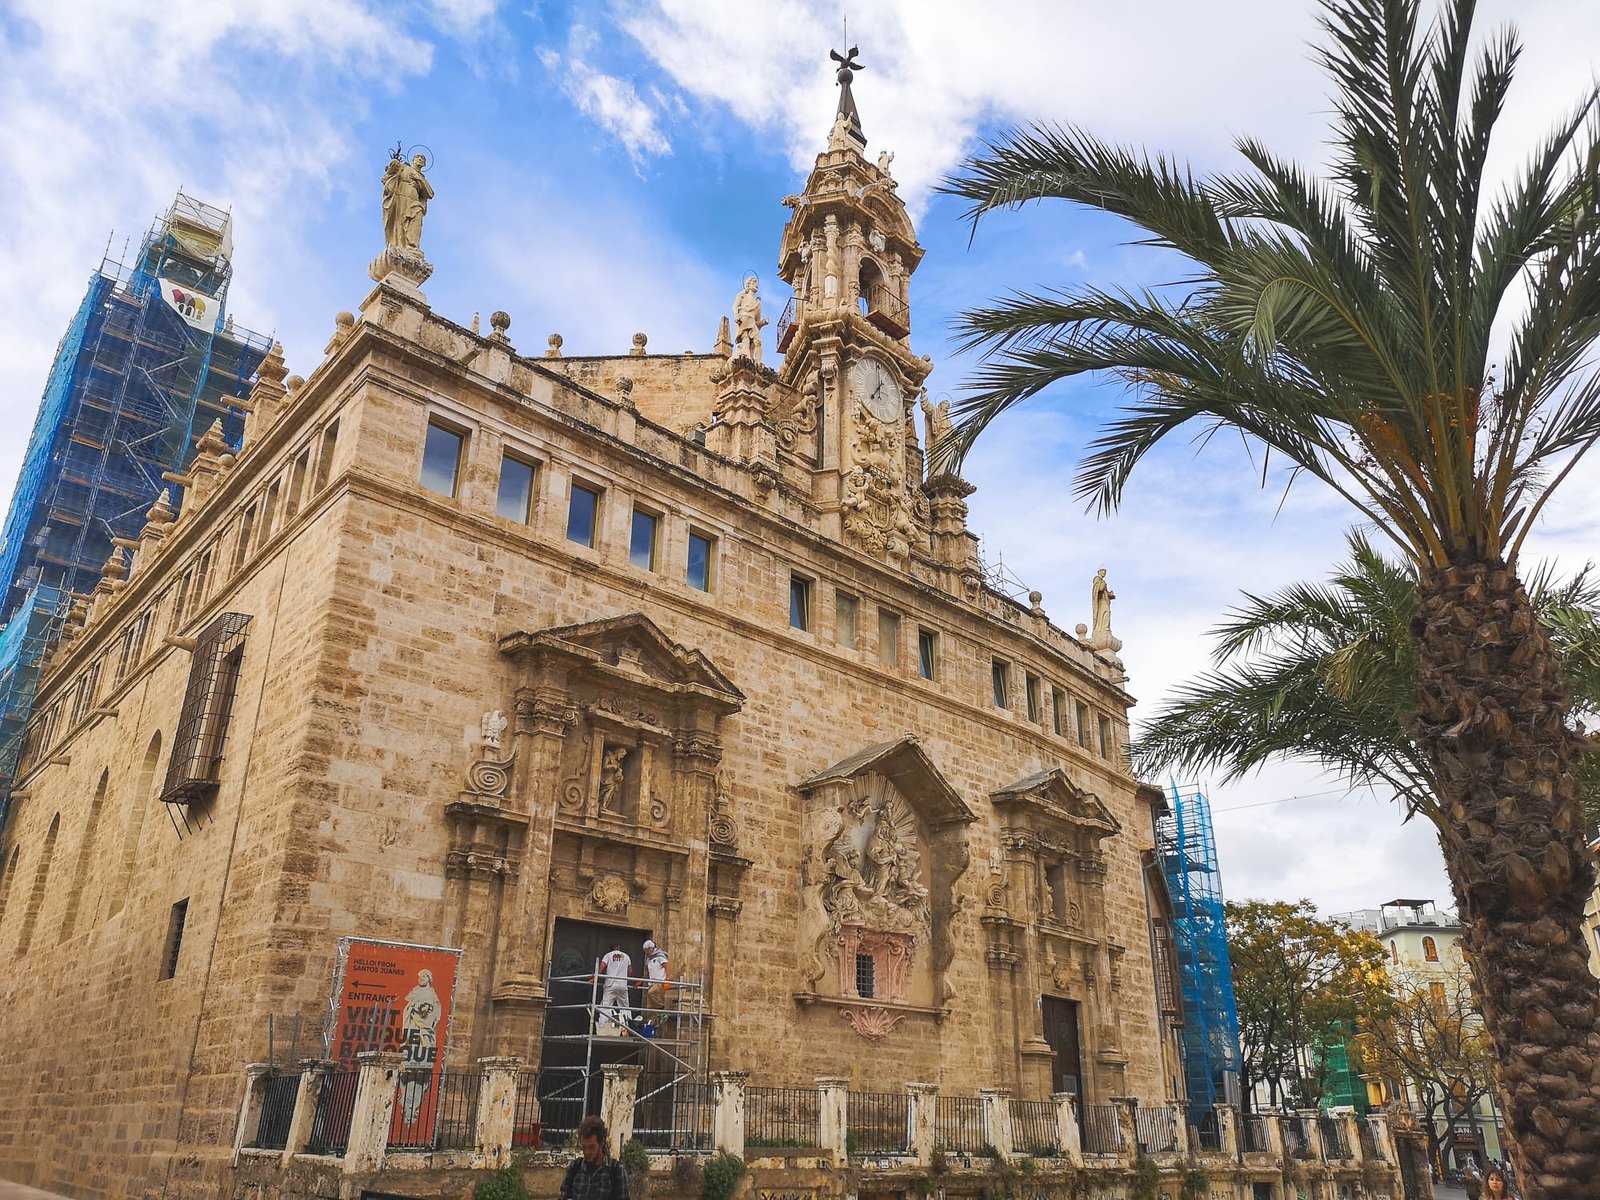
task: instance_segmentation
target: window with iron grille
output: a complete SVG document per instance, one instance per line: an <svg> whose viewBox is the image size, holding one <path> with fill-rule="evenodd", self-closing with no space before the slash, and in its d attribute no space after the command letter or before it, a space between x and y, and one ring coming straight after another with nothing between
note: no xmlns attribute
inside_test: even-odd
<svg viewBox="0 0 1600 1200"><path fill-rule="evenodd" d="M199 634L192 656L191 668L161 799L168 803L191 804L212 792L217 784L245 643L245 630L252 618L247 614L223 613Z"/></svg>
<svg viewBox="0 0 1600 1200"><path fill-rule="evenodd" d="M857 953L855 962L856 992L861 998L873 998L875 993L875 958L869 953Z"/></svg>

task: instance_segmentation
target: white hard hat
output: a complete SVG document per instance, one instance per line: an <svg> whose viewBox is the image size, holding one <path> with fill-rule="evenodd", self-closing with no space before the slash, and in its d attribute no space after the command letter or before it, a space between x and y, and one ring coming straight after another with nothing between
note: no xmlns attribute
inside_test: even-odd
<svg viewBox="0 0 1600 1200"><path fill-rule="evenodd" d="M648 949L652 949L656 948L656 943L652 940L646 939L643 944L643 948Z"/></svg>

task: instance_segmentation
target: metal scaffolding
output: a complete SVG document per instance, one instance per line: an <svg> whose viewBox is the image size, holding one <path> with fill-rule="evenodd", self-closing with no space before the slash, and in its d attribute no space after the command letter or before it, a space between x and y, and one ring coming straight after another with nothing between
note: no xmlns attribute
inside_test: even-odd
<svg viewBox="0 0 1600 1200"><path fill-rule="evenodd" d="M1242 1054L1224 915L1224 903L1209 802L1197 787L1183 793L1175 783L1171 786L1171 811L1157 820L1157 849L1173 903L1173 938L1177 951L1185 1021L1183 1029L1185 1070L1191 1111L1201 1116L1218 1103L1236 1103Z"/></svg>

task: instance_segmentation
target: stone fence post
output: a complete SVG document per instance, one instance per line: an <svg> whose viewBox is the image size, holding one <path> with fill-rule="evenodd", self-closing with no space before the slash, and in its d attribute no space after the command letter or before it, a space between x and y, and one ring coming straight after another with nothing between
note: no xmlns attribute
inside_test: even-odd
<svg viewBox="0 0 1600 1200"><path fill-rule="evenodd" d="M1309 1146L1309 1157L1315 1161L1326 1161L1326 1153L1317 1108L1297 1111L1301 1119L1301 1127Z"/></svg>
<svg viewBox="0 0 1600 1200"><path fill-rule="evenodd" d="M1180 1158L1190 1158L1190 1134L1185 1103L1181 1101L1169 1101L1168 1105L1172 1114L1172 1127L1174 1140L1173 1153Z"/></svg>
<svg viewBox="0 0 1600 1200"><path fill-rule="evenodd" d="M634 1119L638 1080L643 1068L637 1064L607 1064L602 1067L603 1087L601 1114L609 1135L612 1153L620 1156L621 1148L633 1135Z"/></svg>
<svg viewBox="0 0 1600 1200"><path fill-rule="evenodd" d="M847 1141L847 1096L848 1080L843 1078L823 1077L815 1080L819 1093L819 1148L823 1153L831 1155L834 1165L843 1166L848 1162Z"/></svg>
<svg viewBox="0 0 1600 1200"><path fill-rule="evenodd" d="M1263 1114L1263 1129L1266 1135L1267 1151L1274 1164L1282 1167L1286 1166L1289 1160L1284 1132L1284 1116L1280 1113Z"/></svg>
<svg viewBox="0 0 1600 1200"><path fill-rule="evenodd" d="M1360 1133L1360 1118L1353 1107L1339 1110L1335 1115L1343 1130L1348 1160L1359 1163L1365 1161L1365 1152Z"/></svg>
<svg viewBox="0 0 1600 1200"><path fill-rule="evenodd" d="M1396 1145L1392 1129L1387 1116L1372 1113L1367 1119L1369 1121L1375 1147L1380 1158L1398 1169L1399 1163Z"/></svg>
<svg viewBox="0 0 1600 1200"><path fill-rule="evenodd" d="M399 1052L369 1051L357 1054L358 1076L349 1136L343 1161L343 1172L348 1173L375 1170L381 1167L386 1151L398 1079L406 1058Z"/></svg>
<svg viewBox="0 0 1600 1200"><path fill-rule="evenodd" d="M303 1151L309 1142L317 1109L324 1097L326 1080L333 1070L335 1064L327 1060L308 1059L301 1062L302 1071L297 1090L294 1110L282 1155L281 1164L286 1167L294 1155Z"/></svg>
<svg viewBox="0 0 1600 1200"><path fill-rule="evenodd" d="M736 1071L718 1071L711 1074L714 1087L714 1099L712 1136L713 1150L743 1158L745 1145L745 1089L750 1072Z"/></svg>
<svg viewBox="0 0 1600 1200"><path fill-rule="evenodd" d="M1056 1107L1059 1150L1063 1161L1074 1169L1082 1169L1084 1164L1080 1123L1078 1118L1077 1097L1074 1093L1061 1092L1051 1095Z"/></svg>
<svg viewBox="0 0 1600 1200"><path fill-rule="evenodd" d="M1119 1156L1135 1162L1140 1154L1137 1131L1137 1112L1139 1105L1137 1098L1127 1097L1110 1097L1112 1104L1116 1106L1121 1145Z"/></svg>
<svg viewBox="0 0 1600 1200"><path fill-rule="evenodd" d="M475 1136L477 1152L487 1160L484 1165L500 1168L509 1164L515 1123L517 1082L523 1059L515 1056L482 1058L478 1060L481 1073Z"/></svg>
<svg viewBox="0 0 1600 1200"><path fill-rule="evenodd" d="M1214 1106L1217 1117L1219 1136L1219 1151L1223 1156L1238 1161L1241 1152L1240 1119L1239 1110L1228 1104L1218 1104Z"/></svg>
<svg viewBox="0 0 1600 1200"><path fill-rule="evenodd" d="M250 1063L245 1068L246 1082L238 1116L232 1154L232 1163L236 1167L240 1161L242 1149L251 1131L258 1123L265 1091L265 1081L271 1072L271 1065L266 1063Z"/></svg>
<svg viewBox="0 0 1600 1200"><path fill-rule="evenodd" d="M938 1086L934 1084L911 1082L906 1085L908 1096L908 1151L919 1166L927 1166L931 1164L936 1142L936 1133Z"/></svg>
<svg viewBox="0 0 1600 1200"><path fill-rule="evenodd" d="M983 1114L985 1141L994 1150L1000 1162L1010 1162L1014 1156L1010 1102L1012 1095L1011 1089L995 1088L979 1088L979 1095L983 1102Z"/></svg>

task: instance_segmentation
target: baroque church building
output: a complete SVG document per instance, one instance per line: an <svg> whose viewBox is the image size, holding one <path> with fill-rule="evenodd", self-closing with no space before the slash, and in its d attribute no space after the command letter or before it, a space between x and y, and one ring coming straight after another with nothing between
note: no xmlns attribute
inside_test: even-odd
<svg viewBox="0 0 1600 1200"><path fill-rule="evenodd" d="M425 1045L447 1072L499 1055L540 1066L545 1127L569 1129L595 1102L594 1071L657 1040L647 1072L680 1079L733 1070L760 1084L808 1087L820 1076L881 1093L921 1080L954 1095L1001 1087L1024 1099L1172 1098L1178 1084L1145 876L1152 812L1124 757L1130 699L1104 610L1075 635L990 585L966 522L969 484L937 464L949 417L922 390L932 362L913 350L914 275L923 252L884 158L868 160L845 69L840 114L782 229L777 270L794 300L768 325L748 287L712 353L595 355L517 351L504 313L482 334L428 307L417 182L397 163L388 186L414 219L391 235L359 313L343 313L310 377L288 376L278 348L261 367L237 452L212 429L135 539L120 544L93 595L80 599L49 662L0 851L0 944L9 956L0 1054L11 1093L0 1117L0 1175L83 1196L223 1195L246 1063L342 1057L347 1049ZM646 938L668 952L672 996L653 1017L642 984L597 1014L596 959L618 945L644 977ZM340 991L385 946L446 956L392 990Z"/></svg>

